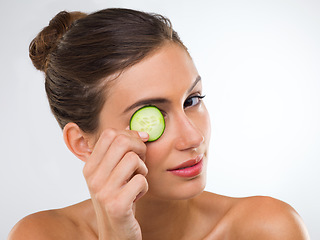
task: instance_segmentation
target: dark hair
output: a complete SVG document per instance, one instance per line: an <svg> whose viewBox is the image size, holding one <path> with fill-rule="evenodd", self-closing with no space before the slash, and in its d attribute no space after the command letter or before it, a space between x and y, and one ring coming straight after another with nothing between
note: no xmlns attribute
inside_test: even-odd
<svg viewBox="0 0 320 240"><path fill-rule="evenodd" d="M45 88L51 109L62 129L69 122L74 122L85 132L94 132L99 124L99 114L104 103L108 84L105 79L116 74L120 74L125 69L139 62L167 42L174 42L186 49L178 35L172 28L169 19L157 14L153 14L127 9L118 9L106 9L88 15L80 12L69 12L63 11L57 14L43 30L34 38L29 47L29 55L35 67L45 73Z"/></svg>

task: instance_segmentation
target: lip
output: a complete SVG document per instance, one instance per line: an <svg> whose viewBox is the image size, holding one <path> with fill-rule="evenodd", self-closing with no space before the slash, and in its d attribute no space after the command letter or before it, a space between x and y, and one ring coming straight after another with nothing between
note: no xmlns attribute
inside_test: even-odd
<svg viewBox="0 0 320 240"><path fill-rule="evenodd" d="M171 169L168 169L169 172L177 176L182 177L189 178L194 177L198 175L202 172L203 164L203 154L199 155L195 158L184 162L181 164Z"/></svg>

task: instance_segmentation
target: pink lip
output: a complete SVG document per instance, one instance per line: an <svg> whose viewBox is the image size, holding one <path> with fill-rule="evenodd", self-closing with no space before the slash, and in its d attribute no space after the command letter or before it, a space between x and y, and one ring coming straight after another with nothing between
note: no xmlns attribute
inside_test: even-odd
<svg viewBox="0 0 320 240"><path fill-rule="evenodd" d="M182 177L191 178L189 177L194 177L198 175L202 172L203 164L203 153L195 158L187 161L177 166L172 169L169 169L168 171L175 175Z"/></svg>

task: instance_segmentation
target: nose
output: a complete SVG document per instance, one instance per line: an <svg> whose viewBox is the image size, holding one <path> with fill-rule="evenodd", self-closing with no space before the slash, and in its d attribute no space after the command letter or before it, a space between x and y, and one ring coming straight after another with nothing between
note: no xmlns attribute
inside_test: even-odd
<svg viewBox="0 0 320 240"><path fill-rule="evenodd" d="M176 133L175 145L176 149L181 150L185 150L198 148L204 141L204 137L196 123L196 122L191 119L184 113L183 113L178 116L175 117L177 117L175 125Z"/></svg>

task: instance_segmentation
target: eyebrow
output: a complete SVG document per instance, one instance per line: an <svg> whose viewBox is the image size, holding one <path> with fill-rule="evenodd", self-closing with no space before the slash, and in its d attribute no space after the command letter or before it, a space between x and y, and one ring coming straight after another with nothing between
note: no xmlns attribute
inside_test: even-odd
<svg viewBox="0 0 320 240"><path fill-rule="evenodd" d="M131 105L125 109L123 113L125 113L137 107L142 106L150 105L163 104L170 104L171 102L171 101L165 98L150 98L146 99L143 99ZM201 82L201 77L199 76L198 75L196 79L193 83L189 89L188 88L187 94L189 94L194 88L198 83L200 80Z"/></svg>
<svg viewBox="0 0 320 240"><path fill-rule="evenodd" d="M201 76L198 75L196 79L189 89L188 89L187 93L189 94L194 88L198 83L200 80L201 82Z"/></svg>

